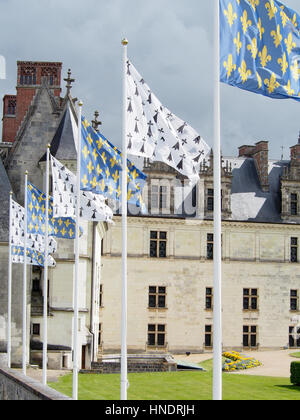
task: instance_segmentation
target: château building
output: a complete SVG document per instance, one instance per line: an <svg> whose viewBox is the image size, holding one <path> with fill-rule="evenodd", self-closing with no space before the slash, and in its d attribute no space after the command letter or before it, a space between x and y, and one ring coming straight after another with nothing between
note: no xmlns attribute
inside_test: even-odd
<svg viewBox="0 0 300 420"><path fill-rule="evenodd" d="M300 282L299 268L300 218L300 140L291 149L289 160L270 160L268 154L269 144L266 140L240 147L236 157L222 157L222 293L223 349L276 349L299 346L300 318L299 304ZM214 205L213 156L212 152L200 166L198 183L193 187L176 171L162 163L145 160L142 168L147 177L147 185L143 193L148 210L147 214L141 214L139 209L129 206L128 227L128 352L133 353L171 353L211 351L213 344L213 209ZM66 93L62 97L61 78L62 63L21 62L17 63L17 95L4 95L3 102L2 138L0 144L0 293L0 355L5 355L7 342L7 289L9 192L13 191L14 199L22 205L24 201L24 174L27 169L29 180L43 191L45 184L45 155L47 144L51 144L51 153L71 170L76 172L76 154L73 128L77 121L76 100L71 96L72 80L70 71L66 80ZM82 222L84 233L80 243L80 290L79 317L80 365L83 369L88 368L105 354L120 353L121 333L122 219L116 210L113 224ZM57 263L56 268L49 269L48 324L48 367L58 369L72 367L74 240L58 240L58 252L53 256ZM37 267L28 267L27 313L28 317L28 363L41 364L43 328L43 270ZM22 266L13 264L12 335L13 365L20 365L22 356ZM95 128L100 124L96 118L93 123Z"/></svg>

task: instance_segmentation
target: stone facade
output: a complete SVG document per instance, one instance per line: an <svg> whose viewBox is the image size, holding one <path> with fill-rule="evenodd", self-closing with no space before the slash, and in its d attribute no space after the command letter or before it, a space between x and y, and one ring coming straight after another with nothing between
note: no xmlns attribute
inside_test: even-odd
<svg viewBox="0 0 300 420"><path fill-rule="evenodd" d="M133 353L158 351L175 353L186 352L200 352L211 350L211 346L205 346L206 327L213 327L213 308L206 309L207 289L213 289L213 261L207 259L207 235L213 232L213 225L212 221L151 218L131 217L128 221L128 350ZM299 263L290 263L290 238L295 237L300 238L300 227L283 225L227 222L223 221L222 267L223 319L223 349L243 349L243 326L256 326L256 349L282 348L289 345L289 327L293 326L293 317L300 314L299 310L292 311L290 305L290 290L300 290ZM121 246L121 221L117 218L115 226L110 228L104 240L103 275L103 307L99 318L103 324L102 339L102 351L109 352L119 352L120 310L116 311L121 298L121 266L120 262ZM151 231L162 231L167 233L167 258L151 258L149 252ZM147 343L148 325L165 325L166 336L164 346L149 346ZM166 305L162 308L150 308L148 300L150 286L166 287ZM257 290L257 310L243 309L244 289Z"/></svg>

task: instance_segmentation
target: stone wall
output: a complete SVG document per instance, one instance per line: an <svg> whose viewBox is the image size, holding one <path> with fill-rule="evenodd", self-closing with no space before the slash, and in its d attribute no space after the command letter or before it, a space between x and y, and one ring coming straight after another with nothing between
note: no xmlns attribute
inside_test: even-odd
<svg viewBox="0 0 300 420"><path fill-rule="evenodd" d="M44 386L40 383L18 372L0 367L0 400L12 400L17 401L36 400L34 401L43 400L71 400L69 397L65 396L50 388L46 386Z"/></svg>

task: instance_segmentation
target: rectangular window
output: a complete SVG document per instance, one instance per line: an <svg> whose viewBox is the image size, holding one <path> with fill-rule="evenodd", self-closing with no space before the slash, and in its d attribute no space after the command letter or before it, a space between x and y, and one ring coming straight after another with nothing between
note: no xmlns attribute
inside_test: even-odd
<svg viewBox="0 0 300 420"><path fill-rule="evenodd" d="M297 215L298 213L298 198L297 194L293 193L292 193L290 197L291 199L291 215Z"/></svg>
<svg viewBox="0 0 300 420"><path fill-rule="evenodd" d="M209 260L213 260L213 256L214 240L214 235L212 234L207 234L207 259Z"/></svg>
<svg viewBox="0 0 300 420"><path fill-rule="evenodd" d="M206 325L205 328L205 347L208 348L212 347L212 326L210 325Z"/></svg>
<svg viewBox="0 0 300 420"><path fill-rule="evenodd" d="M149 289L149 301L148 299L149 304L149 308L166 308L166 287L162 287L150 286Z"/></svg>
<svg viewBox="0 0 300 420"><path fill-rule="evenodd" d="M151 208L154 209L158 209L159 205L159 187L156 185L152 185L151 190Z"/></svg>
<svg viewBox="0 0 300 420"><path fill-rule="evenodd" d="M298 238L292 237L291 240L291 262L298 262Z"/></svg>
<svg viewBox="0 0 300 420"><path fill-rule="evenodd" d="M167 244L167 232L150 231L150 257L155 258L166 258Z"/></svg>
<svg viewBox="0 0 300 420"><path fill-rule="evenodd" d="M100 287L99 296L99 306L102 307L103 307L103 286L101 283Z"/></svg>
<svg viewBox="0 0 300 420"><path fill-rule="evenodd" d="M33 324L32 327L32 335L39 336L40 334L40 324Z"/></svg>
<svg viewBox="0 0 300 420"><path fill-rule="evenodd" d="M165 186L161 186L160 189L160 210L164 210L167 209L167 187Z"/></svg>
<svg viewBox="0 0 300 420"><path fill-rule="evenodd" d="M243 347L247 347L249 348L253 347L257 347L257 327L255 326L243 326Z"/></svg>
<svg viewBox="0 0 300 420"><path fill-rule="evenodd" d="M165 325L161 324L149 324L148 327L148 346L155 346L164 347L166 344L166 330Z"/></svg>
<svg viewBox="0 0 300 420"><path fill-rule="evenodd" d="M98 341L98 345L101 346L102 344L102 323L99 323L99 330Z"/></svg>
<svg viewBox="0 0 300 420"><path fill-rule="evenodd" d="M292 348L299 348L300 346L300 328L295 326L290 326L289 329L289 347Z"/></svg>
<svg viewBox="0 0 300 420"><path fill-rule="evenodd" d="M243 289L243 310L251 310L255 311L258 310L258 289Z"/></svg>
<svg viewBox="0 0 300 420"><path fill-rule="evenodd" d="M213 211L214 209L214 190L212 189L208 189L207 192L207 211Z"/></svg>
<svg viewBox="0 0 300 420"><path fill-rule="evenodd" d="M206 288L206 292L205 309L208 310L212 310L213 308L213 289L211 288Z"/></svg>
<svg viewBox="0 0 300 420"><path fill-rule="evenodd" d="M298 290L291 290L290 293L290 310L293 311L298 311Z"/></svg>

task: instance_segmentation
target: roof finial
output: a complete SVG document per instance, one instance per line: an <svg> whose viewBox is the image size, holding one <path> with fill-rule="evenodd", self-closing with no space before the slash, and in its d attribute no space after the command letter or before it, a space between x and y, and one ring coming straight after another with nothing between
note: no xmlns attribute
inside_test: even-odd
<svg viewBox="0 0 300 420"><path fill-rule="evenodd" d="M98 111L94 111L96 112L94 114L95 118L96 119L92 120L92 125L93 129L97 132L99 132L98 127L98 126L102 125L102 121L98 121L99 114L100 115Z"/></svg>
<svg viewBox="0 0 300 420"><path fill-rule="evenodd" d="M70 91L72 87L72 83L75 82L75 79L71 78L71 69L69 69L68 72L68 77L63 80L67 82L66 89L67 87L67 94L70 94Z"/></svg>

